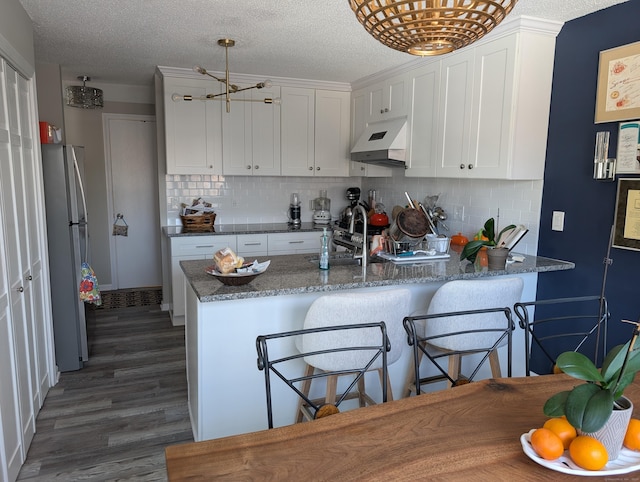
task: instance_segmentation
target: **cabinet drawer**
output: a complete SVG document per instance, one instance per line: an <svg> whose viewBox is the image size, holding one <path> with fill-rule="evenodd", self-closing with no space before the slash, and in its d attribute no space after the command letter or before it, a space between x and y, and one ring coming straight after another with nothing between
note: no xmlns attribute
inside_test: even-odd
<svg viewBox="0 0 640 482"><path fill-rule="evenodd" d="M237 235L237 254L244 257L249 256L266 256L268 252L268 238L267 234L257 234L253 235Z"/></svg>
<svg viewBox="0 0 640 482"><path fill-rule="evenodd" d="M268 237L268 250L269 254L286 254L309 253L314 253L318 251L320 247L320 242L321 232L305 232L303 233L284 233L270 234Z"/></svg>
<svg viewBox="0 0 640 482"><path fill-rule="evenodd" d="M228 247L235 251L236 249L236 236L232 235L219 236L213 235L211 236L193 236L176 238L176 237L171 238L171 256L175 257L196 255L211 256L220 249Z"/></svg>

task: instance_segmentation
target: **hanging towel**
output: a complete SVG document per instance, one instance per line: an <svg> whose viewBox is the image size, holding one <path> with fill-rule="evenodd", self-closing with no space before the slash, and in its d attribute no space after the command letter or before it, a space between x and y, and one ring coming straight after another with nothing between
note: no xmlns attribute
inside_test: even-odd
<svg viewBox="0 0 640 482"><path fill-rule="evenodd" d="M79 291L81 301L95 304L96 306L100 306L102 303L97 278L93 270L87 262L83 262L81 268L81 279Z"/></svg>

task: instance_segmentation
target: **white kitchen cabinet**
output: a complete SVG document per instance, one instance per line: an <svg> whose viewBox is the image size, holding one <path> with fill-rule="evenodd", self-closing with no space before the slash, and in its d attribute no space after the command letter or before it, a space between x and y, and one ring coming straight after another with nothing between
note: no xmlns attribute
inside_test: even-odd
<svg viewBox="0 0 640 482"><path fill-rule="evenodd" d="M320 232L290 232L286 233L269 233L216 235L174 236L170 237L171 277L171 300L170 313L173 326L184 325L185 306L184 287L184 274L180 266L180 261L211 258L213 263L213 256L215 252L225 247L229 247L240 256L246 257L248 261L253 261L249 258L271 255L310 253L318 253L320 246Z"/></svg>
<svg viewBox="0 0 640 482"><path fill-rule="evenodd" d="M469 162L469 140L471 127L470 123L473 97L473 69L475 56L473 48L446 56L441 62L441 80L440 89L438 133L436 174L440 177L459 177L461 169L466 174ZM414 105L414 109L423 107Z"/></svg>
<svg viewBox="0 0 640 482"><path fill-rule="evenodd" d="M370 94L369 90L364 89L352 93L351 100L351 147L355 144L366 128L370 105ZM364 163L356 161L349 161L349 176L370 177L391 177L392 173L391 168Z"/></svg>
<svg viewBox="0 0 640 482"><path fill-rule="evenodd" d="M310 88L282 87L281 92L282 97L281 114L281 134L282 138L281 151L281 170L283 176L313 176L315 163L315 89Z"/></svg>
<svg viewBox="0 0 640 482"><path fill-rule="evenodd" d="M166 174L220 174L222 170L222 114L224 102L213 100L172 101L172 94L189 95L196 97L220 92L220 83L204 79L195 79L175 78L163 75L164 122L166 159Z"/></svg>
<svg viewBox="0 0 640 482"><path fill-rule="evenodd" d="M223 153L223 165L222 171L224 175L248 175L276 176L281 174L281 139L280 106L276 104L266 104L259 101L265 98L280 98L280 86L274 86L270 88L253 89L233 94L233 99L245 99L254 101L231 101L230 112L223 109L222 119Z"/></svg>
<svg viewBox="0 0 640 482"><path fill-rule="evenodd" d="M555 42L555 36L530 30L523 30L476 46L442 59L439 135L439 148L436 166L436 176L441 177L504 179L543 179Z"/></svg>
<svg viewBox="0 0 640 482"><path fill-rule="evenodd" d="M211 258L213 263L213 254L217 251L223 248L228 247L236 251L236 235L213 235L209 236L196 236L174 237L170 237L172 290L171 296L172 302L170 309L171 318L173 326L184 325L184 319L185 301L184 294L184 274L180 266L180 261L187 260Z"/></svg>
<svg viewBox="0 0 640 482"><path fill-rule="evenodd" d="M350 96L349 92L323 90L307 88L282 87L281 123L282 129L282 175L307 177L312 176L345 177L349 176Z"/></svg>
<svg viewBox="0 0 640 482"><path fill-rule="evenodd" d="M368 89L369 95L369 110L367 118L368 123L405 116L407 116L410 108L410 101L408 79L407 74L401 74L376 84Z"/></svg>
<svg viewBox="0 0 640 482"><path fill-rule="evenodd" d="M412 102L412 107L408 123L408 130L405 177L433 177L435 173L438 139L438 130L440 87L440 79L441 63L438 61L427 64L411 73L410 85Z"/></svg>
<svg viewBox="0 0 640 482"><path fill-rule="evenodd" d="M316 90L315 95L315 175L335 177L347 177L349 173L350 151L350 92Z"/></svg>
<svg viewBox="0 0 640 482"><path fill-rule="evenodd" d="M284 233L268 233L268 255L291 254L297 254L318 253L320 248L320 242L321 232L316 231L312 232Z"/></svg>
<svg viewBox="0 0 640 482"><path fill-rule="evenodd" d="M237 243L237 254L245 258L257 256L266 256L268 253L268 234L247 234L245 235L237 235L236 245ZM247 259L245 260L249 262L253 260Z"/></svg>

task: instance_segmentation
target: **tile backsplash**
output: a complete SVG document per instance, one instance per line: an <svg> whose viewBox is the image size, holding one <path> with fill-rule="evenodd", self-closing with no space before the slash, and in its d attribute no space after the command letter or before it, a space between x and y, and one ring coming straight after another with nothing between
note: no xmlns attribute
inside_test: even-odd
<svg viewBox="0 0 640 482"><path fill-rule="evenodd" d="M181 203L191 203L194 198L202 197L213 205L217 213L216 224L249 224L286 222L291 193L297 192L301 200L301 217L304 222L312 221L312 200L319 196L320 189L327 189L327 196L331 201L332 219L337 219L342 209L349 204L345 196L347 187L357 186L362 189L362 199L367 199L369 189L376 189L378 201L382 202L390 213L394 205L406 206L405 190L415 199L424 203L426 196L439 195L437 204L443 208L449 217L444 223L450 228L441 232L450 235L460 232L471 239L489 217L495 217L499 229L509 224L523 224L530 230L515 249L526 254L537 254L543 180L526 181L407 178L402 170L394 170L393 177L385 178L269 177L196 175L166 175L167 214L168 224L180 225L179 212Z"/></svg>

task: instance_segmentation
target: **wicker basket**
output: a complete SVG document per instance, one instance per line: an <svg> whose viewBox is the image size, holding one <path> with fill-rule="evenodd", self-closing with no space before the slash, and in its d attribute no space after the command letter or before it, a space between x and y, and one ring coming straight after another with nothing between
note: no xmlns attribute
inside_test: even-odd
<svg viewBox="0 0 640 482"><path fill-rule="evenodd" d="M211 231L214 229L214 225L216 214L214 213L204 213L206 214L198 215L180 216L181 222L182 220L183 229L193 231Z"/></svg>

